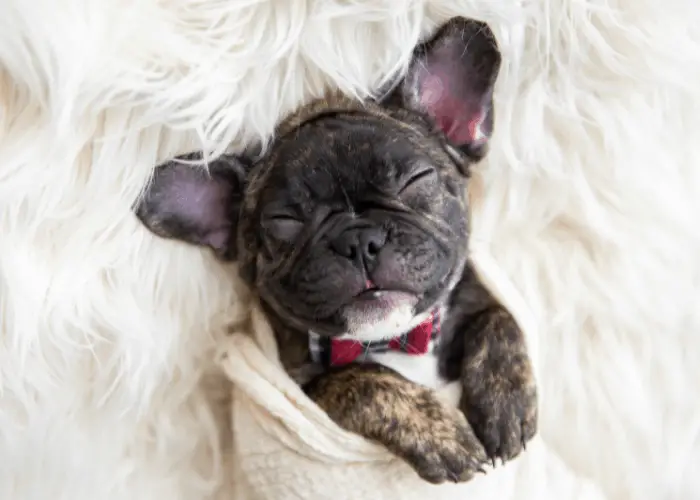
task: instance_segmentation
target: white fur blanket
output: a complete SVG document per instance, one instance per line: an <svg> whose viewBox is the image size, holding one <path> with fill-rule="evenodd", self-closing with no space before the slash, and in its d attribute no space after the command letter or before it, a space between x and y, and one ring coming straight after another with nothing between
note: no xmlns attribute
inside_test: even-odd
<svg viewBox="0 0 700 500"><path fill-rule="evenodd" d="M474 235L532 311L542 406L539 437L522 459L471 483L465 491L471 499L691 499L700 497L700 403L696 395L700 371L700 147L700 9L691 0L567 0L544 2L457 0L60 0L1 0L0 11L0 499L192 500L284 497L285 484L301 484L294 470L308 471L311 491L330 491L325 498L348 496L322 471L339 469L357 444L323 449L335 458L300 456L295 464L263 457L283 456L272 440L250 440L269 430L267 416L245 411L253 403L237 396L232 416L231 388L217 361L217 350L226 347L226 328L248 312L234 272L201 250L151 236L129 210L156 162L203 145L238 147L270 134L279 117L330 86L363 96L405 63L416 40L453 14L477 16L491 23L502 47L504 63L496 94L496 130L490 155L475 175ZM347 474L370 497L393 487L402 471L383 459ZM386 482L370 481L366 467L386 473ZM302 427L286 436L300 440ZM247 460L235 460L234 453L248 453ZM270 396L264 405L284 404ZM265 464L277 469L274 482ZM250 373L268 366L257 362Z"/></svg>

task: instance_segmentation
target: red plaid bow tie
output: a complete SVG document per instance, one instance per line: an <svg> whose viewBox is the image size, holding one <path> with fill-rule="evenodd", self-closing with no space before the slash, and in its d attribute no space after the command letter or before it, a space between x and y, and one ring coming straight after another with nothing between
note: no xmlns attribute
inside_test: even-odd
<svg viewBox="0 0 700 500"><path fill-rule="evenodd" d="M440 323L438 311L434 311L428 318L409 332L386 341L365 343L349 339L322 337L310 331L309 338L310 353L313 361L321 364L325 367L345 365L362 358L371 353L379 353L391 350L401 351L409 355L422 355L428 352L431 341L437 338L440 328Z"/></svg>

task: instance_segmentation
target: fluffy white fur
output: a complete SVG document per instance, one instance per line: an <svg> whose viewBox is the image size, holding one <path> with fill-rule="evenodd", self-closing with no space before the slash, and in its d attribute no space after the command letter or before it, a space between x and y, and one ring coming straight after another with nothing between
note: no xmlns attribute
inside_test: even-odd
<svg viewBox="0 0 700 500"><path fill-rule="evenodd" d="M477 16L491 22L502 46L505 62L498 85L496 134L491 154L475 176L475 238L493 254L534 311L537 323L537 353L541 395L541 439L527 462L532 488L494 479L471 498L568 498L557 485L578 475L609 499L688 499L700 496L700 404L696 392L700 373L700 146L700 10L691 0L570 0L539 2L456 0L267 1L263 0L3 0L0 9L0 499L184 499L232 498L227 387L212 360L229 323L242 313L240 288L207 252L151 236L132 216L129 209L156 162L197 147L225 148L268 137L280 116L331 86L365 97L390 71L402 68L417 38L454 13Z"/></svg>

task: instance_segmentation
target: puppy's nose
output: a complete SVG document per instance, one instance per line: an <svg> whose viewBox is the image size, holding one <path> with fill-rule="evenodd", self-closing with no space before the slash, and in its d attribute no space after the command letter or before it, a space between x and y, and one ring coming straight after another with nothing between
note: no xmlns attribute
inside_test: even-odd
<svg viewBox="0 0 700 500"><path fill-rule="evenodd" d="M386 233L383 229L376 227L369 227L365 228L352 228L344 231L331 242L332 249L339 254L351 260L361 259L366 264L374 260L386 242Z"/></svg>

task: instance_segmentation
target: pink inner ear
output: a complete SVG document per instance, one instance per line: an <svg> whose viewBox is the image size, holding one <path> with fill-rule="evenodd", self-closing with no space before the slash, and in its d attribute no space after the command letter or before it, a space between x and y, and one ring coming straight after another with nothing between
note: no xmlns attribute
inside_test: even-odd
<svg viewBox="0 0 700 500"><path fill-rule="evenodd" d="M197 228L201 239L200 243L205 244L217 249L226 248L231 230L231 225L229 220L230 186L216 181L204 175L199 175L191 179L172 183L169 194L165 197L166 202L165 207L169 212L178 214L192 225Z"/></svg>
<svg viewBox="0 0 700 500"><path fill-rule="evenodd" d="M178 184L173 185L174 192L173 197L174 202L185 208L186 213L194 219L207 223L212 222L209 225L215 226L218 221L225 220L225 212L228 193L226 187L215 183L214 181L205 178L198 182Z"/></svg>
<svg viewBox="0 0 700 500"><path fill-rule="evenodd" d="M436 124L447 136L453 143L460 146L467 145L479 146L487 141L487 137L482 128L487 113L480 102L471 102L456 94L448 76L449 70L434 65L430 69L430 73L424 75L420 84L420 105L434 120Z"/></svg>

